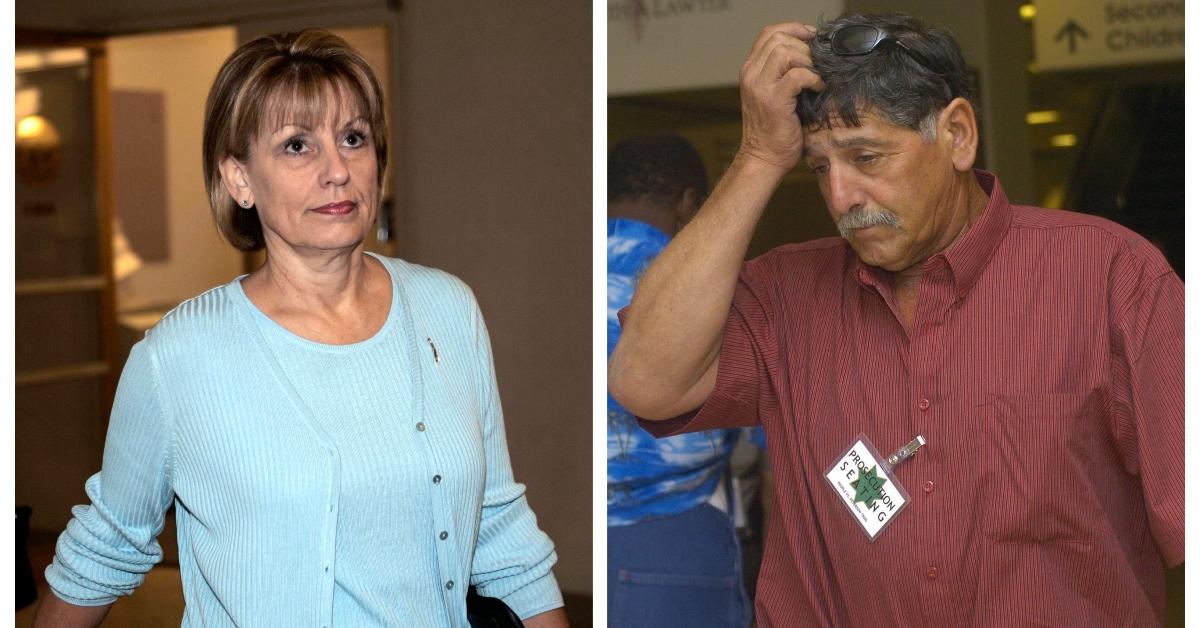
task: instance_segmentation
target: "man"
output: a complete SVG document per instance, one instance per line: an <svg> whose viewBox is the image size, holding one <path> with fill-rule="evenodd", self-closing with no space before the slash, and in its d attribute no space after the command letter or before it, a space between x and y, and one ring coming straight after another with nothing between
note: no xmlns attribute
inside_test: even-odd
<svg viewBox="0 0 1200 628"><path fill-rule="evenodd" d="M745 627L751 609L742 588L739 548L733 517L738 504L729 471L731 455L743 429L720 429L655 440L610 396L608 402L608 542L609 626L625 628L640 626L661 628L703 626ZM608 160L608 347L610 355L621 333L616 313L627 304L645 268L696 211L707 193L707 177L703 161L692 145L680 136L634 137L615 146Z"/></svg>
<svg viewBox="0 0 1200 628"><path fill-rule="evenodd" d="M646 272L629 310L609 371L611 394L657 434L762 423L767 432L776 492L755 609L765 626L868 626L1155 625L1164 619L1163 566L1181 564L1184 555L1183 284L1152 245L1119 225L1091 216L1009 204L997 176L972 169L979 137L960 51L952 36L905 16L843 16L817 29L794 23L765 28L740 73L744 134L739 152L704 206ZM786 246L741 264L756 221L783 175L801 159L813 172L842 237Z"/></svg>

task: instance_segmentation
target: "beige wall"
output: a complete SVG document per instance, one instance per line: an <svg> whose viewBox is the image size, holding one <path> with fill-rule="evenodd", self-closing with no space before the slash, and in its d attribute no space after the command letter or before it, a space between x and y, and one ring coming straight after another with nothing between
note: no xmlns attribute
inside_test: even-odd
<svg viewBox="0 0 1200 628"><path fill-rule="evenodd" d="M514 468L542 525L556 542L560 559L556 572L564 591L591 592L591 444L593 419L591 397L591 215L591 24L589 3L473 3L467 11L458 3L406 2L398 17L398 121L396 155L398 222L403 258L455 272L475 290L491 333Z"/></svg>
<svg viewBox="0 0 1200 628"><path fill-rule="evenodd" d="M228 281L241 272L241 255L218 236L212 221L203 180L201 152L204 108L208 90L222 62L235 49L236 29L229 27L112 38L109 42L110 89L160 91L165 95L166 216L169 259L164 262L149 262L122 283L118 292L118 310L126 310L149 305L170 305ZM115 129L113 141L120 141L121 129Z"/></svg>
<svg viewBox="0 0 1200 628"><path fill-rule="evenodd" d="M750 3L727 0L711 0L704 2L644 2L640 0L609 0L607 4L607 23L608 95L619 95L695 89L725 86L736 83L739 71L751 44L764 26L785 21L815 22L822 16L838 15L841 11L844 0L756 0Z"/></svg>

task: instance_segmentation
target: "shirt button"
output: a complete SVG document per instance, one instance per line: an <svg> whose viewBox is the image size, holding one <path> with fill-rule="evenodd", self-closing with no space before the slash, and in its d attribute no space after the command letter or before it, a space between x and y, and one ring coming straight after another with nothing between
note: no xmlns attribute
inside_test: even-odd
<svg viewBox="0 0 1200 628"><path fill-rule="evenodd" d="M930 406L930 400L922 398L918 403L918 408L922 411L927 411Z"/></svg>
<svg viewBox="0 0 1200 628"><path fill-rule="evenodd" d="M922 487L924 492L928 493L932 493L934 488L934 481L926 481Z"/></svg>
<svg viewBox="0 0 1200 628"><path fill-rule="evenodd" d="M938 571L936 567L929 567L926 572L926 575L929 580L933 580L937 578L938 574Z"/></svg>
<svg viewBox="0 0 1200 628"><path fill-rule="evenodd" d="M424 432L426 428L425 424L422 422L417 422L416 427L417 431L422 432Z"/></svg>
<svg viewBox="0 0 1200 628"><path fill-rule="evenodd" d="M442 480L442 476L438 475L434 475L436 476L433 476L432 481L434 484L440 484L441 480Z"/></svg>
<svg viewBox="0 0 1200 628"><path fill-rule="evenodd" d="M452 580L447 582L445 586L447 590L453 589L454 585L454 580L453 582Z"/></svg>
<svg viewBox="0 0 1200 628"><path fill-rule="evenodd" d="M444 531L442 531L439 535L439 539L444 540L448 539L448 532Z"/></svg>

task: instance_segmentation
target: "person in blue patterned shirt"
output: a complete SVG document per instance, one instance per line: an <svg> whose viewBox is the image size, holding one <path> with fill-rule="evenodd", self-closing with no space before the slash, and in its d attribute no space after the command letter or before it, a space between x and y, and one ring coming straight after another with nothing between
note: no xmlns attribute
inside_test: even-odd
<svg viewBox="0 0 1200 628"><path fill-rule="evenodd" d="M687 434L657 440L638 426L636 419L609 395L607 413L608 626L746 626L751 612L742 586L740 556L733 520L737 500L730 488L729 462L735 445L744 435L763 448L761 428L717 430ZM612 352L620 335L619 310L629 304L643 271L700 206L707 194L707 178L702 158L688 141L676 135L631 138L615 146L608 160L608 281L607 285L608 355Z"/></svg>

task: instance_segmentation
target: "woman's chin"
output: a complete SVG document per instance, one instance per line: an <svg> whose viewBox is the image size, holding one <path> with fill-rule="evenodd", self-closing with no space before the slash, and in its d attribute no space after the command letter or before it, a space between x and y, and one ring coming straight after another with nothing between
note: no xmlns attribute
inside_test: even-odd
<svg viewBox="0 0 1200 628"><path fill-rule="evenodd" d="M356 233L337 237L332 234L324 234L315 237L299 238L293 240L281 239L275 246L284 247L296 250L321 251L328 252L349 251L362 246L366 239L366 234ZM268 254L272 248L269 242L268 247Z"/></svg>

